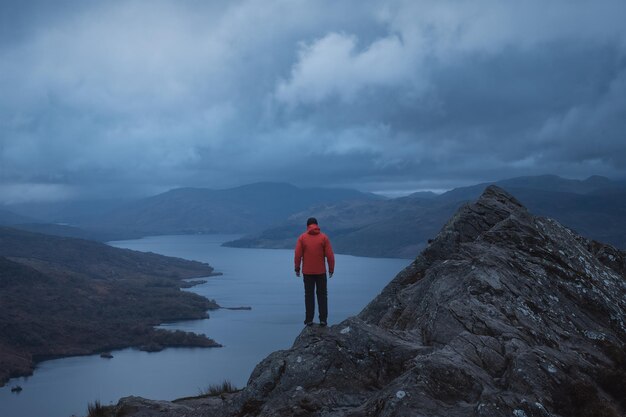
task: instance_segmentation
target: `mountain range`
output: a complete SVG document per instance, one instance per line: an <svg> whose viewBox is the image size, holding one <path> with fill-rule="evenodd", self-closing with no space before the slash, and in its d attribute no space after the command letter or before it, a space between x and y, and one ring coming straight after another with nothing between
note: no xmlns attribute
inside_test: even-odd
<svg viewBox="0 0 626 417"><path fill-rule="evenodd" d="M350 189L302 188L284 183L258 183L220 190L201 188L178 188L151 197L130 201L71 202L38 204L33 203L7 207L0 212L0 223L36 232L103 241L115 240L162 234L215 233L229 233L244 234L242 238L225 245L235 247L290 248L303 229L307 217L316 216L323 230L329 234L336 252L364 256L411 258L426 245L448 218L462 205L478 197L487 185L494 184L510 192L537 214L549 216L587 237L607 242L622 248L626 247L626 182L595 176L582 180L565 179L554 175L521 177L457 188L439 195L431 192L418 192L405 197L391 199Z"/></svg>
<svg viewBox="0 0 626 417"><path fill-rule="evenodd" d="M280 248L292 248L296 237L302 232L307 216L316 215L323 230L329 234L335 250L341 253L364 256L411 258L415 252L423 249L443 225L448 217L464 204L478 197L487 185L496 185L510 192L537 214L552 217L587 237L607 242L622 248L626 248L626 183L596 176L583 180L573 180L548 175L533 177L523 177L455 189L436 196L420 193L389 200L346 202L319 205L291 216L282 223L258 233L250 234L225 245L235 247Z"/></svg>
<svg viewBox="0 0 626 417"><path fill-rule="evenodd" d="M14 225L34 222L36 221L32 218L14 213L14 212L9 210L0 208L0 225Z"/></svg>
<svg viewBox="0 0 626 417"><path fill-rule="evenodd" d="M201 188L178 188L150 197L132 201L125 201L115 205L109 200L104 201L104 208L96 209L96 204L87 202L43 204L35 203L16 205L9 208L21 214L11 217L5 208L5 216L11 222L4 222L0 211L0 224L17 226L33 231L100 240L109 240L161 234L216 233L249 233L262 230L286 218L292 214L321 203L333 203L341 201L371 201L383 198L377 195L346 189L322 188L301 188L285 183L256 183L238 187L220 190ZM43 220L38 222L31 219L19 221L19 217L27 214ZM50 222L57 223L53 228Z"/></svg>
<svg viewBox="0 0 626 417"><path fill-rule="evenodd" d="M376 200L376 195L363 193L353 190L321 188L300 188L289 184L277 183L257 183L229 189L217 190L194 188L180 188L152 197L128 204L91 221L86 227L107 230L123 230L146 234L219 233L236 233L257 231L284 219L291 214L305 209L320 202L329 203L348 200Z"/></svg>

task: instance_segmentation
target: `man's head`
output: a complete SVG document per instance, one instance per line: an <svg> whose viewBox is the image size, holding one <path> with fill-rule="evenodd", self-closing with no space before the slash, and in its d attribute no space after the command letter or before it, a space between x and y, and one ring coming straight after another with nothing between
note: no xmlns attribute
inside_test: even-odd
<svg viewBox="0 0 626 417"><path fill-rule="evenodd" d="M312 224L318 225L318 222L316 218L312 217L308 218L307 222L307 226L311 225Z"/></svg>

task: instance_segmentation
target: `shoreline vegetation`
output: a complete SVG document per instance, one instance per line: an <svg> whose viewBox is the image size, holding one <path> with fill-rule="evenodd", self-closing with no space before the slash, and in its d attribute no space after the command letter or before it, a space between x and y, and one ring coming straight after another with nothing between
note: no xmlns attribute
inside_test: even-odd
<svg viewBox="0 0 626 417"><path fill-rule="evenodd" d="M209 311L221 308L215 301L182 289L206 282L206 278L218 275L211 266L205 263L112 247L98 242L45 235L0 227L0 388L11 378L32 375L38 362L65 357L98 354L129 347L151 352L159 351L167 347L222 347L219 343L205 335L181 331L172 331L154 327L164 323L209 318Z"/></svg>

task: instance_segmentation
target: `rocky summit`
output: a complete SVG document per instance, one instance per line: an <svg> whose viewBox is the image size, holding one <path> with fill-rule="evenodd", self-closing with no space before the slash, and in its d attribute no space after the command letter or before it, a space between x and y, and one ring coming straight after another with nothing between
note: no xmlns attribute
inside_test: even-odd
<svg viewBox="0 0 626 417"><path fill-rule="evenodd" d="M290 349L273 353L257 366L242 392L170 402L157 402L134 397L125 398L107 411L114 415L139 416L441 416L563 417L626 416L626 253L582 237L553 220L532 215L514 197L493 185L487 188L477 202L461 207L426 249L381 292L361 313L329 328L305 328Z"/></svg>

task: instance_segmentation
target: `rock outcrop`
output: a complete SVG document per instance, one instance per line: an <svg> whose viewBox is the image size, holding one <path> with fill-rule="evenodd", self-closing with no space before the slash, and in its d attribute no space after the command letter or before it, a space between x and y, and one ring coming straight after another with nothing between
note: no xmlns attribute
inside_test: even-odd
<svg viewBox="0 0 626 417"><path fill-rule="evenodd" d="M562 417L626 415L626 254L606 245L583 238L552 220L531 215L515 198L495 186L489 186L476 203L462 207L443 228L435 240L358 315L330 328L305 328L289 350L274 352L257 366L243 391L218 398L189 400L167 406L134 397L124 399L110 412L138 416L443 416Z"/></svg>

